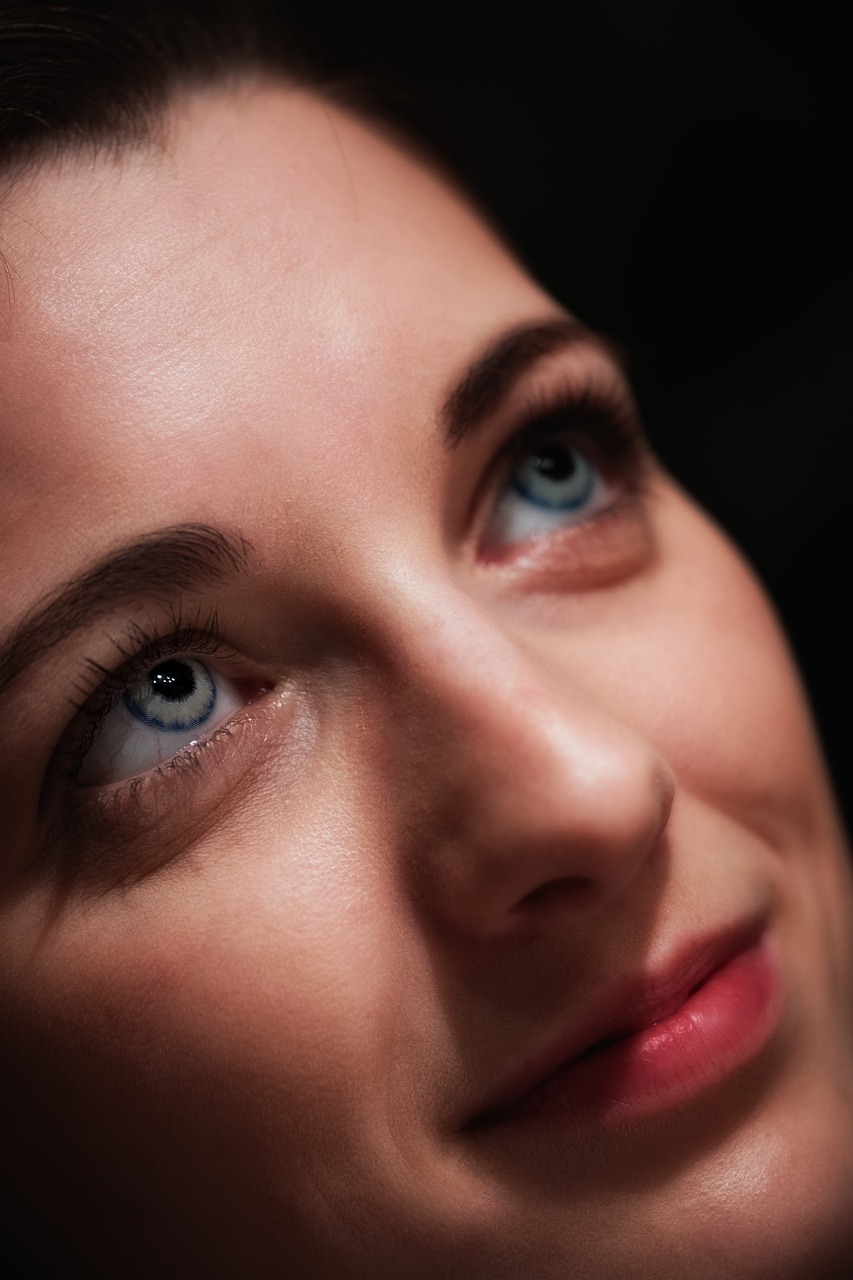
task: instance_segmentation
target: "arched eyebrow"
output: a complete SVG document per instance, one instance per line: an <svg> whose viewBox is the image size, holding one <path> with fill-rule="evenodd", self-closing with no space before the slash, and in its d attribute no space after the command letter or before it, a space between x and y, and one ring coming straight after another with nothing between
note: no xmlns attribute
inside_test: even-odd
<svg viewBox="0 0 853 1280"><path fill-rule="evenodd" d="M244 541L210 525L189 524L158 530L122 546L53 591L0 644L0 696L47 651L74 632L91 625L122 602L170 597L203 585L214 585L245 570L250 549ZM581 323L567 316L516 326L495 338L463 375L447 397L440 414L448 445L455 447L482 424L524 372L544 356L560 348L583 345L601 348L602 342Z"/></svg>
<svg viewBox="0 0 853 1280"><path fill-rule="evenodd" d="M552 319L514 327L491 342L466 372L447 397L440 414L447 442L452 449L489 417L522 374L544 356L558 349L582 345L601 349L606 345L580 322L569 317Z"/></svg>
<svg viewBox="0 0 853 1280"><path fill-rule="evenodd" d="M123 602L144 599L170 599L187 590L218 584L245 571L250 550L245 540L203 524L187 524L158 530L117 548L78 575L58 586L0 643L0 695L50 649L76 631L89 626Z"/></svg>

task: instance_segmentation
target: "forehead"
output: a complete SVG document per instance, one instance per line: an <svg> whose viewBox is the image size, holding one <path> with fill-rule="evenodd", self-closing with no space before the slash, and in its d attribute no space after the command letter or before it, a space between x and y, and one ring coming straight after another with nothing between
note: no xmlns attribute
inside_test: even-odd
<svg viewBox="0 0 853 1280"><path fill-rule="evenodd" d="M346 452L354 478L387 454L387 437L417 449L449 378L508 315L519 321L552 308L472 211L435 175L352 118L307 93L281 86L198 94L180 106L156 146L115 158L67 157L19 182L4 199L0 219L9 282L0 353L0 525L5 587L26 603L31 564L47 556L59 575L127 533L188 518L246 524L245 481L255 484L254 507L269 489Z"/></svg>

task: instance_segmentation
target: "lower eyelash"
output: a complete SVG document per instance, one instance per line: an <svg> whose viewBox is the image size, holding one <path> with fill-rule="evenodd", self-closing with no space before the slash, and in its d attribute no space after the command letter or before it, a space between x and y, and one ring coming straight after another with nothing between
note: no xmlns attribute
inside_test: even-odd
<svg viewBox="0 0 853 1280"><path fill-rule="evenodd" d="M209 735L148 772L109 786L67 790L48 820L43 845L43 855L61 882L80 886L89 880L100 886L130 885L167 866L180 854L187 831L195 830L195 824L186 822L186 814L192 810L191 792L185 789L210 771L208 789L213 791L204 816L209 817L221 800L222 788L214 788L214 777L224 767L225 786L236 777L227 764L234 759L234 740L244 728L250 730L256 718L246 714L216 728ZM176 820L176 806L183 800L182 821ZM247 755L245 767L252 762Z"/></svg>
<svg viewBox="0 0 853 1280"><path fill-rule="evenodd" d="M136 625L123 637L113 643L123 661L112 671L97 660L89 659L86 664L91 687L87 690L85 683L77 685L82 700L73 702L77 715L66 736L62 750L64 770L71 783L75 781L105 719L127 689L152 666L173 654L185 652L200 656L216 655L225 659L237 656L233 650L223 645L215 612L204 619L183 620L178 611L170 619L171 629L165 634Z"/></svg>
<svg viewBox="0 0 853 1280"><path fill-rule="evenodd" d="M88 798L96 793L108 800L117 801L126 789L128 800L137 800L140 789L150 783L156 783L175 770L191 768L198 772L203 772L204 753L216 743L230 739L233 735L232 722L218 726L208 734L182 748L173 756L146 772L119 782L82 789L78 794Z"/></svg>

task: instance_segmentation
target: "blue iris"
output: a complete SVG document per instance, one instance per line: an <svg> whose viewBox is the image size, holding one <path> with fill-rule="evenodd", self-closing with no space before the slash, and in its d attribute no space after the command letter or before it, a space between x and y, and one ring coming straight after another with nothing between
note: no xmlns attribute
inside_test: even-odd
<svg viewBox="0 0 853 1280"><path fill-rule="evenodd" d="M172 659L161 662L149 670L144 677L124 692L124 703L133 716L147 726L171 732L185 732L201 726L210 717L216 702L216 687L208 669L200 662L189 659Z"/></svg>

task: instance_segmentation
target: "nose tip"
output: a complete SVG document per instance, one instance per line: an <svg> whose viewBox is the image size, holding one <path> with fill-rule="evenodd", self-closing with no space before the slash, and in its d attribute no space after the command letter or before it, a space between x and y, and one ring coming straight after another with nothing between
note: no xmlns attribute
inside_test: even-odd
<svg viewBox="0 0 853 1280"><path fill-rule="evenodd" d="M485 672L452 690L445 687L440 711L432 722L443 730L432 734L433 760L421 762L421 779L432 779L428 821L424 812L422 782L417 859L420 898L425 894L447 927L476 936L493 936L541 918L557 903L600 903L625 891L640 874L659 845L673 805L675 782L671 770L644 737L585 697L507 677L506 669L483 680Z"/></svg>

